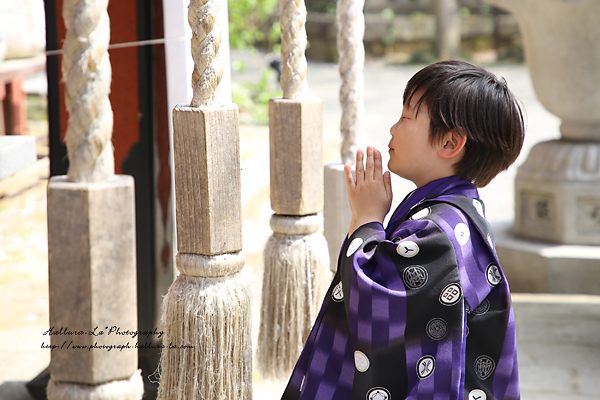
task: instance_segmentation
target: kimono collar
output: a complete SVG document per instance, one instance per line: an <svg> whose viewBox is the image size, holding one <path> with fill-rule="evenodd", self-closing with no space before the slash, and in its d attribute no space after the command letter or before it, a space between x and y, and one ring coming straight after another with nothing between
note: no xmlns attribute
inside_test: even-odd
<svg viewBox="0 0 600 400"><path fill-rule="evenodd" d="M478 191L473 183L455 175L432 181L421 187L416 189L409 193L396 209L388 222L388 227L395 227L397 224L413 207L422 202L445 195L462 195L471 198L479 198Z"/></svg>

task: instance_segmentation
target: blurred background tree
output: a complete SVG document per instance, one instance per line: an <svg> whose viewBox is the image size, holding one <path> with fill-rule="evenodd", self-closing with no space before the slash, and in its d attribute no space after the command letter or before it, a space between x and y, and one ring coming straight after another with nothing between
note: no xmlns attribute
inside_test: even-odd
<svg viewBox="0 0 600 400"><path fill-rule="evenodd" d="M268 56L269 60L261 70L259 76L246 80L237 81L235 77L236 73L242 73L246 67L245 62L234 54L232 58L232 66L234 77L232 84L232 94L234 103L238 105L240 112L240 119L242 123L264 125L268 123L268 103L270 98L282 97L282 92L277 81L278 76L276 70L269 67L270 60L277 59L280 51L280 32L278 0L228 0L230 45L232 50L242 52L255 52L259 49L273 54Z"/></svg>

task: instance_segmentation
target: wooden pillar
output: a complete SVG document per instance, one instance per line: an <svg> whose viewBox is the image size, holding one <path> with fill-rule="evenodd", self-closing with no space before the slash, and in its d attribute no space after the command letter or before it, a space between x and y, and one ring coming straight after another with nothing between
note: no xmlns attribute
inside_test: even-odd
<svg viewBox="0 0 600 400"><path fill-rule="evenodd" d="M111 66L108 54L110 35L107 2L92 5L76 0L65 1L63 16L67 30L63 48L63 79L65 83L65 101L69 116L66 139L70 165L68 175L53 177L48 184L48 209L50 328L47 332L51 346L57 346L51 354L50 377L47 392L48 399L142 399L143 382L137 367L137 335L117 335L117 331L137 332L134 184L131 176L115 175L112 143L113 116L110 101Z"/></svg>
<svg viewBox="0 0 600 400"><path fill-rule="evenodd" d="M322 149L322 99L307 96L305 47L306 43L305 21L307 12L301 0L281 0L282 71L281 80L284 95L284 99L271 99L269 105L271 206L275 213L270 220L273 234L268 240L264 252L264 269L258 352L258 370L266 377L284 378L289 375L300 353L316 316L330 277L328 269L329 261L326 242L322 232L323 184Z"/></svg>
<svg viewBox="0 0 600 400"><path fill-rule="evenodd" d="M5 84L4 96L0 92L0 98L4 100L4 119L5 127L4 127L6 134L17 135L21 135L25 134L27 129L26 96L22 88L22 85L25 79L23 75L15 77ZM1 83L4 87L4 83Z"/></svg>
<svg viewBox="0 0 600 400"><path fill-rule="evenodd" d="M231 103L228 77L223 68L228 68L227 13L227 0L191 0L188 17L192 30L192 52L195 64L192 79L193 96L190 105L178 105L173 111L177 237L178 253L176 257L176 265L180 273L164 299L162 319L165 326L164 347L161 356L161 378L158 399L251 399L252 366L250 302L249 284L242 277L240 272L244 264L241 227L241 185L238 114L237 106Z"/></svg>

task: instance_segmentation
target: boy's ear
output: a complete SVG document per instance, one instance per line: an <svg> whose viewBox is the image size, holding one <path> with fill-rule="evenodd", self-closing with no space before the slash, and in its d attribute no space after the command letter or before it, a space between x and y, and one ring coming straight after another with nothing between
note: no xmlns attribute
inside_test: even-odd
<svg viewBox="0 0 600 400"><path fill-rule="evenodd" d="M457 130L452 130L444 134L442 138L441 144L439 149L438 154L441 158L448 159L454 158L461 153L465 146L467 138L465 134L460 135Z"/></svg>

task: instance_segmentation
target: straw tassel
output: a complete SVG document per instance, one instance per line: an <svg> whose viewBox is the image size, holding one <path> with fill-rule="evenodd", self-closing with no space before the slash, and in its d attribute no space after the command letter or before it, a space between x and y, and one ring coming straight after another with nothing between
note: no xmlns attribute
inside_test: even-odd
<svg viewBox="0 0 600 400"><path fill-rule="evenodd" d="M275 215L271 216L271 227L274 233L268 240L264 252L264 271L262 295L261 323L258 342L258 366L266 378L284 378L288 376L296 362L318 312L319 305L330 281L329 258L326 240L321 234L322 222L320 215L312 215L297 217Z"/></svg>
<svg viewBox="0 0 600 400"><path fill-rule="evenodd" d="M251 363L246 361L251 358L251 321L248 317L250 310L250 292L248 283L237 274L223 277L196 277L180 274L172 285L163 303L162 323L171 328L165 331L161 361L161 379L158 398L178 400L217 399L251 399Z"/></svg>

